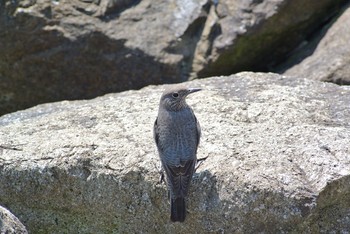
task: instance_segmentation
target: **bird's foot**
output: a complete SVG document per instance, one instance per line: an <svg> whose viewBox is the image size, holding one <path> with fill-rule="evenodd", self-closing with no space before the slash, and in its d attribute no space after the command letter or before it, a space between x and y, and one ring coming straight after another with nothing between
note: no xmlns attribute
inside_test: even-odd
<svg viewBox="0 0 350 234"><path fill-rule="evenodd" d="M195 172L203 162L204 161L208 158L208 156L203 158L197 159L197 163L195 167Z"/></svg>
<svg viewBox="0 0 350 234"><path fill-rule="evenodd" d="M164 171L162 170L160 170L159 173L160 175L159 180L157 184L162 184L164 182L165 183L164 175Z"/></svg>
<svg viewBox="0 0 350 234"><path fill-rule="evenodd" d="M157 184L163 184L161 183L165 182L164 175L164 171L162 167L161 162L159 166L158 167L155 163L154 165L158 172L160 176L159 177L159 182L158 180Z"/></svg>
<svg viewBox="0 0 350 234"><path fill-rule="evenodd" d="M158 169L158 171L160 175L159 179L158 184L162 184L164 182L165 183L164 175L164 171L162 166L160 162Z"/></svg>

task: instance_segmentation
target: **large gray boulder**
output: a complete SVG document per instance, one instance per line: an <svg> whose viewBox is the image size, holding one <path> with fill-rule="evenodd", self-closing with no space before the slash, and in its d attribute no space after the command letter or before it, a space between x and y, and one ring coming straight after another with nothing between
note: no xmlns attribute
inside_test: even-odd
<svg viewBox="0 0 350 234"><path fill-rule="evenodd" d="M202 87L204 91L194 94L188 101L193 107L201 126L203 134L197 157L208 157L194 175L188 202L188 215L184 224L171 223L169 219L170 206L168 201L166 185L157 183L159 179L158 168L159 162L152 136L153 122L157 114L159 98L164 87L151 86L140 90L111 94L88 101L66 101L42 105L26 110L0 117L0 204L6 204L24 223L31 233L209 233L256 233L261 232L270 233L293 232L314 233L345 232L350 229L350 205L349 201L350 185L350 88L302 78L297 79L274 74L252 73L241 73L228 77L217 77L185 83L193 87Z"/></svg>
<svg viewBox="0 0 350 234"><path fill-rule="evenodd" d="M5 208L1 206L0 207L0 233L3 234L26 234L28 233L25 227L19 220L19 219L8 210Z"/></svg>
<svg viewBox="0 0 350 234"><path fill-rule="evenodd" d="M336 13L346 1L334 1L324 0L320 1L290 0L263 0L265 1L245 0L232 1L228 0L220 0L218 6L209 13L200 39L196 46L196 51L193 63L193 68L192 75L195 77L205 77L217 75L227 75L242 71L268 71L278 64L285 60L292 51L302 42L313 35L317 31Z"/></svg>
<svg viewBox="0 0 350 234"><path fill-rule="evenodd" d="M265 69L285 55L337 12L346 0L267 0L263 1L247 0L234 1L224 0L217 1L205 0L190 1L176 0L167 1L155 0L131 1L99 0L36 0L0 1L0 115L37 104L66 99L92 98L110 92L116 92L131 89L138 89L149 84L181 82L192 78L226 74L244 70L257 69Z"/></svg>
<svg viewBox="0 0 350 234"><path fill-rule="evenodd" d="M325 33L325 34L319 42L315 50L307 57L297 64L287 69L284 73L285 75L304 76L312 79L348 85L350 84L350 41L350 7L348 7ZM295 57L299 59L303 56L303 52L294 55L291 62L295 61ZM307 46L302 49L308 52Z"/></svg>

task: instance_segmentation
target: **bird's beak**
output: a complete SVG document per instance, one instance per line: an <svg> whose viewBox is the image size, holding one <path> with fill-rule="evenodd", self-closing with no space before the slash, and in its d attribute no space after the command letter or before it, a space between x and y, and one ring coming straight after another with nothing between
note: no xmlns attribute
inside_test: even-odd
<svg viewBox="0 0 350 234"><path fill-rule="evenodd" d="M189 95L191 93L197 92L203 90L199 88L189 88L188 91Z"/></svg>

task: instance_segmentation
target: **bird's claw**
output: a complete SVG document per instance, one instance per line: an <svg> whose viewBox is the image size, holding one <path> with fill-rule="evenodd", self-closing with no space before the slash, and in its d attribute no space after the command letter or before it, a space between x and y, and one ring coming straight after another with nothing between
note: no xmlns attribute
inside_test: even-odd
<svg viewBox="0 0 350 234"><path fill-rule="evenodd" d="M205 161L208 157L209 156L205 157L202 158L198 159L197 158L197 163L195 167L195 172L197 170L204 160Z"/></svg>
<svg viewBox="0 0 350 234"><path fill-rule="evenodd" d="M165 183L164 175L164 171L162 170L160 170L159 173L160 175L159 180L157 184L162 184L164 182Z"/></svg>

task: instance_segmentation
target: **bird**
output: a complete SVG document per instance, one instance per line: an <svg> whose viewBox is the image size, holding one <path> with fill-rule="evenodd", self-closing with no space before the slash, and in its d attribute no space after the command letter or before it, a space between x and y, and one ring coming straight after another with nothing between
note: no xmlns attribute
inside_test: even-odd
<svg viewBox="0 0 350 234"><path fill-rule="evenodd" d="M173 222L185 222L186 210L185 200L188 194L190 185L197 161L197 149L200 141L201 129L196 117L191 107L186 102L186 97L190 94L200 91L200 88L189 88L182 86L172 86L164 91L160 99L158 114L154 124L154 138L158 151L163 171L165 172L168 189L170 197L171 211L170 220Z"/></svg>

